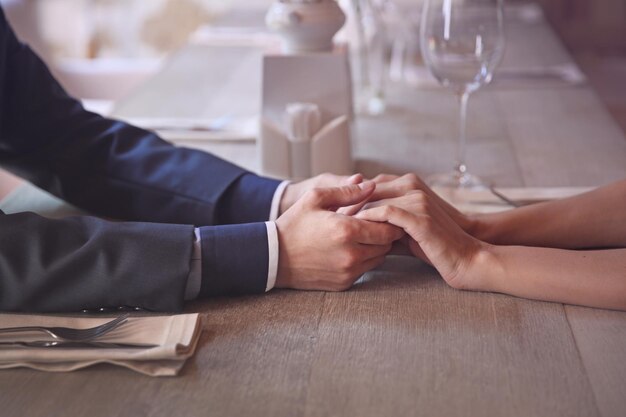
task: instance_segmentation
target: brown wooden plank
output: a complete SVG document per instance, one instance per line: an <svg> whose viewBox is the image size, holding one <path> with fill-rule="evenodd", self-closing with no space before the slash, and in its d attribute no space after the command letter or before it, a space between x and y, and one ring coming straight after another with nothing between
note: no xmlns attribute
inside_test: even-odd
<svg viewBox="0 0 626 417"><path fill-rule="evenodd" d="M566 306L566 313L579 350L599 408L603 417L622 417L626 412L626 312L611 311L573 306Z"/></svg>
<svg viewBox="0 0 626 417"><path fill-rule="evenodd" d="M543 415L593 416L598 414L590 387L560 304L530 301L502 295L456 291L447 287L432 269L411 258L395 258L386 264L386 271L369 273L367 282L347 293L327 294L306 405L306 416L356 415L361 416L399 415L492 416L520 416Z"/></svg>
<svg viewBox="0 0 626 417"><path fill-rule="evenodd" d="M522 170L522 175L526 186L574 186L601 185L626 177L626 141L619 127L606 111L593 92L586 88L575 88L541 91L497 91L498 103L507 110L504 114L511 143Z"/></svg>

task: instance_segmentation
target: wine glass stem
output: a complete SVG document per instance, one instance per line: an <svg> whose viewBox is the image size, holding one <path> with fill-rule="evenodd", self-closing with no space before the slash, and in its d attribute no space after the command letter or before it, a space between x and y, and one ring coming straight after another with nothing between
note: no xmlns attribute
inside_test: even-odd
<svg viewBox="0 0 626 417"><path fill-rule="evenodd" d="M470 92L464 92L459 96L460 100L460 108L459 131L459 142L457 158L457 164L455 168L459 175L459 177L462 181L467 172L467 167L465 163L466 155L466 127L467 109Z"/></svg>

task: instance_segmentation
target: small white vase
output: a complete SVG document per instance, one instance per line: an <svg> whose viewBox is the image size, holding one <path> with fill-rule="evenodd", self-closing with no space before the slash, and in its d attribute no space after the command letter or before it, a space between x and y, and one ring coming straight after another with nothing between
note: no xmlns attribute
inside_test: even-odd
<svg viewBox="0 0 626 417"><path fill-rule="evenodd" d="M266 23L269 28L279 34L283 41L283 52L290 54L306 52L327 52L333 50L333 37L345 23L345 15L335 0L277 0L270 8L266 16Z"/></svg>

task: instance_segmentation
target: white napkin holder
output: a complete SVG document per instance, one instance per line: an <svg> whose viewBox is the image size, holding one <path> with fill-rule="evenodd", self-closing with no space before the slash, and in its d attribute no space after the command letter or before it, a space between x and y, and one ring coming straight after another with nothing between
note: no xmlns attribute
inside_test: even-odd
<svg viewBox="0 0 626 417"><path fill-rule="evenodd" d="M311 53L284 55L265 55L263 65L263 86L259 141L260 168L263 174L279 178L297 180L328 172L343 175L353 173L351 146L352 101L350 72L347 55L344 49L339 48L331 53Z"/></svg>

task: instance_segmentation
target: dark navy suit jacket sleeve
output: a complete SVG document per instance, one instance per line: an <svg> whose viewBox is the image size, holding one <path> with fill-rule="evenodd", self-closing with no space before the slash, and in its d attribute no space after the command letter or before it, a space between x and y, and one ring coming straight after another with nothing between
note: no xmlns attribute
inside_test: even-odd
<svg viewBox="0 0 626 417"><path fill-rule="evenodd" d="M207 153L172 146L150 132L87 111L56 82L42 61L25 45L18 41L0 9L0 165L65 200L96 215L125 222L112 222L94 218L48 220L32 214L0 215L0 310L56 311L124 305L138 306L154 310L176 310L181 308L189 266L194 226L202 226L203 270L201 294L216 295L263 291L267 277L267 237L263 221L268 219L271 201L278 182L257 176Z"/></svg>

